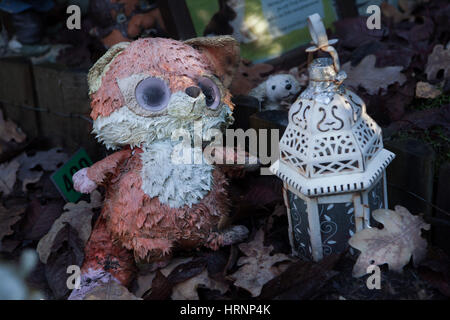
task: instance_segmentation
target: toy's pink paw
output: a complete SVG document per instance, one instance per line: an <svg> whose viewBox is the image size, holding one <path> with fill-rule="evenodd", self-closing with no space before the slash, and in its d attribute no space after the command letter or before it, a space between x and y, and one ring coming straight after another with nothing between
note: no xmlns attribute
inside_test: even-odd
<svg viewBox="0 0 450 320"><path fill-rule="evenodd" d="M93 181L87 176L87 172L88 168L83 168L75 173L72 178L75 190L81 193L90 193L97 188L97 184Z"/></svg>

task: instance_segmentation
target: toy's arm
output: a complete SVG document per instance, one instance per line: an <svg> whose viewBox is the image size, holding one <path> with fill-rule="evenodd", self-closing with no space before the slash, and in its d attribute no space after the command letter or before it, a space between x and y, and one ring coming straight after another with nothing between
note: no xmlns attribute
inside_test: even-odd
<svg viewBox="0 0 450 320"><path fill-rule="evenodd" d="M132 151L129 149L124 149L106 157L106 158L97 162L88 168L84 168L75 173L72 178L74 185L74 189L82 193L89 193L93 191L97 186L103 184L108 176L115 174L117 170L121 163L122 163L130 157Z"/></svg>

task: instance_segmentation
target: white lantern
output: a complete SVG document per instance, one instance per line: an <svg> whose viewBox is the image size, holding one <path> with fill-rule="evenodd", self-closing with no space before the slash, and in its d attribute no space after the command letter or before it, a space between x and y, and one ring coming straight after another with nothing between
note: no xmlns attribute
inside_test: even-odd
<svg viewBox="0 0 450 320"><path fill-rule="evenodd" d="M337 53L332 46L337 40L328 41L325 29L319 15L315 14L308 18L308 26L315 46L306 49L310 53L319 50L328 52L332 58L318 58L309 63L309 85L290 108L289 115L289 123L280 142L280 159L271 166L270 171L284 181L284 198L288 211L290 240L293 254L312 258L317 261L334 252L339 253L347 248L349 239L354 232L371 227L371 211L380 208L387 208L386 176L385 169L396 155L383 148L381 128L367 114L364 102L353 92L345 88L342 83L346 76L345 72L339 70L339 61Z"/></svg>

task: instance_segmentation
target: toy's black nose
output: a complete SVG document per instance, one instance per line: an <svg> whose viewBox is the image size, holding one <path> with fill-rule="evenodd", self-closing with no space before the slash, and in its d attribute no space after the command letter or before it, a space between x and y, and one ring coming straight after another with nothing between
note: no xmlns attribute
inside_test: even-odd
<svg viewBox="0 0 450 320"><path fill-rule="evenodd" d="M286 90L290 90L292 87L292 85L290 84L288 84L285 86Z"/></svg>
<svg viewBox="0 0 450 320"><path fill-rule="evenodd" d="M201 91L201 89L199 87L195 86L191 86L187 88L186 87L185 92L186 94L194 98L198 97Z"/></svg>

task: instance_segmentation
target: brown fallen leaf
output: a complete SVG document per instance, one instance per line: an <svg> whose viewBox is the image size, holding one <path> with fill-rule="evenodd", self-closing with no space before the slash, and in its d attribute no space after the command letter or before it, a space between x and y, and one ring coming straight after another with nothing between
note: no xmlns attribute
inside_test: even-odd
<svg viewBox="0 0 450 320"><path fill-rule="evenodd" d="M361 251L353 269L353 277L360 277L366 274L367 267L371 265L381 265L387 263L390 269L397 272L401 272L403 267L409 262L412 256L415 266L419 263L426 254L427 241L421 237L421 229L430 230L430 225L423 222L422 218L413 215L405 208L400 206L396 206L395 211L386 209L379 209L373 212L373 218L384 226L384 229L373 228L365 229L354 234L348 242L351 246Z"/></svg>
<svg viewBox="0 0 450 320"><path fill-rule="evenodd" d="M406 24L408 25L396 30L395 33L398 37L403 38L411 44L418 43L424 41L428 41L435 31L435 27L434 23L432 19L428 17L421 17L416 19L421 23L416 23L413 21Z"/></svg>
<svg viewBox="0 0 450 320"><path fill-rule="evenodd" d="M13 231L11 227L16 223L22 218L22 215L25 211L26 207L24 206L20 206L9 208L7 208L3 207L0 203L0 241L2 241L5 236L13 234Z"/></svg>
<svg viewBox="0 0 450 320"><path fill-rule="evenodd" d="M143 300L137 297L128 291L125 287L114 281L110 281L100 285L96 287L85 296L84 300Z"/></svg>
<svg viewBox="0 0 450 320"><path fill-rule="evenodd" d="M136 289L132 291L138 297L143 297L143 296L151 287L156 274L155 272L150 272L152 273L140 274L138 275L136 279Z"/></svg>
<svg viewBox="0 0 450 320"><path fill-rule="evenodd" d="M137 290L135 291L137 296L141 296L146 300L158 300L171 298L175 300L198 300L199 298L197 290L200 286L212 290L217 290L223 294L228 290L228 284L210 278L207 266L208 262L206 258L202 257L193 259L191 256L187 258L175 258L165 267L154 272L139 276L137 280L138 286Z"/></svg>
<svg viewBox="0 0 450 320"><path fill-rule="evenodd" d="M70 291L66 283L68 275L67 272L67 267L71 265L81 266L84 258L84 244L78 235L78 231L69 224L67 222L61 230L57 234L53 242L50 255L46 261L44 272L45 274L46 281L53 294L56 299L65 299L69 295Z"/></svg>
<svg viewBox="0 0 450 320"><path fill-rule="evenodd" d="M367 17L358 16L356 17L351 17L337 20L333 23L335 27L335 32L334 36L339 39L340 46L344 48L348 48L355 49L365 45L371 42L380 40L384 38L388 35L389 31L383 25L381 29L367 29ZM339 54L341 59L344 57L340 52Z"/></svg>
<svg viewBox="0 0 450 320"><path fill-rule="evenodd" d="M411 17L409 11L408 13L399 11L396 7L384 1L381 5L381 11L384 16L389 19L392 19L395 24L407 19Z"/></svg>
<svg viewBox="0 0 450 320"><path fill-rule="evenodd" d="M416 85L416 97L421 98L429 99L433 99L437 97L443 93L439 90L439 89L432 85L426 82L419 81Z"/></svg>
<svg viewBox="0 0 450 320"><path fill-rule="evenodd" d="M450 76L450 48L446 48L441 44L437 44L433 49L432 53L428 57L428 59L425 71L427 75L427 80L431 81L436 80L439 72L441 69L443 72L443 79L448 79Z"/></svg>
<svg viewBox="0 0 450 320"><path fill-rule="evenodd" d="M352 87L356 89L360 86L364 88L369 94L373 95L378 94L379 90L383 89L381 95L385 94L388 85L398 82L402 86L406 80L406 76L400 72L404 68L400 66L390 66L382 68L375 68L376 59L375 55L367 55L356 67L352 67L350 62L348 62L341 67L347 74L347 78L344 83L348 86Z"/></svg>
<svg viewBox="0 0 450 320"><path fill-rule="evenodd" d="M430 0L398 0L398 6L399 8L386 2L386 1L381 4L381 10L383 15L388 18L392 18L394 23L402 22L402 20L414 18L411 14L416 7L422 3L426 3ZM401 9L402 11L398 10Z"/></svg>
<svg viewBox="0 0 450 320"><path fill-rule="evenodd" d="M56 219L60 217L63 212L63 208L65 204L64 200L60 198L52 200L48 200L45 204L41 204L41 202L36 198L32 198L28 205L25 215L22 227L21 229L25 240L30 240L37 241L47 234Z"/></svg>
<svg viewBox="0 0 450 320"><path fill-rule="evenodd" d="M185 258L175 258L171 260L169 264L165 267L159 270L154 271L144 276L140 276L138 279L138 289L136 292L136 296L142 296L146 300L164 300L169 298L172 292L172 289L175 284L169 279L170 274L176 269L180 266L185 265L193 260L192 256ZM186 276L188 279L190 275L186 273L184 275L182 272L181 276Z"/></svg>
<svg viewBox="0 0 450 320"><path fill-rule="evenodd" d="M20 166L19 162L15 160L12 160L12 161L8 163L0 164L0 192L5 196L9 195L13 190L14 185L16 181L17 173L18 170Z"/></svg>
<svg viewBox="0 0 450 320"><path fill-rule="evenodd" d="M450 268L450 257L446 255L443 250L435 247L431 247L427 254L427 258L420 263L419 269L419 273L420 277L429 283L433 287L439 290L440 292L450 298L450 276L449 272Z"/></svg>
<svg viewBox="0 0 450 320"><path fill-rule="evenodd" d="M405 12L411 13L417 7L421 4L427 3L431 0L398 0L398 6Z"/></svg>
<svg viewBox="0 0 450 320"><path fill-rule="evenodd" d="M172 292L173 284L158 270L157 270L151 284L151 286L142 297L145 300L165 300L169 299Z"/></svg>
<svg viewBox="0 0 450 320"><path fill-rule="evenodd" d="M265 284L260 295L259 299L280 299L293 300L308 299L318 292L320 288L324 286L326 282L339 273L333 269L341 258L341 255L333 254L318 262L299 260L293 261L285 271Z"/></svg>
<svg viewBox="0 0 450 320"><path fill-rule="evenodd" d="M28 156L25 152L14 159L20 163L20 167L18 177L22 182L22 189L25 193L27 184L34 183L38 182L43 175L43 171L37 170L31 170L39 166L45 171L55 171L58 167L58 165L65 163L69 158L67 154L63 152L60 148L54 148L47 151L42 151L36 152L36 154L32 156Z"/></svg>
<svg viewBox="0 0 450 320"><path fill-rule="evenodd" d="M13 140L18 143L21 143L25 141L26 137L25 133L12 121L10 120L5 120L3 115L3 111L1 109L0 111L0 139L6 142L8 142Z"/></svg>
<svg viewBox="0 0 450 320"><path fill-rule="evenodd" d="M199 300L197 289L201 287L207 288L211 290L218 290L222 295L230 288L227 284L214 280L209 277L206 267L201 273L185 281L178 284L173 287L172 292L171 298L174 300Z"/></svg>
<svg viewBox="0 0 450 320"><path fill-rule="evenodd" d="M450 120L450 104L446 104L441 106L440 108L433 108L424 110L420 110L409 113L405 116L399 121L393 122L385 129L386 133L393 132L397 132L400 130L418 129L425 130L434 126L441 126L444 128L449 128Z"/></svg>
<svg viewBox="0 0 450 320"><path fill-rule="evenodd" d="M230 257L232 249L228 252L223 250L213 251L200 252L199 254L201 258L205 260L209 276L214 279L220 281L225 279L226 269L230 261ZM239 250L233 246L229 248L234 247L235 251Z"/></svg>
<svg viewBox="0 0 450 320"><path fill-rule="evenodd" d="M92 209L100 207L102 205L101 196L98 191L94 191L91 195L91 199L90 203L83 201L76 203L67 203L64 207L65 212L54 222L50 230L39 242L37 248L41 262L46 263L53 250L55 240L58 236L59 232L68 224L76 230L81 241L82 241L85 245L92 231L91 222L93 214Z"/></svg>
<svg viewBox="0 0 450 320"><path fill-rule="evenodd" d="M275 218L276 217L280 217L286 215L286 207L283 205L285 204L276 204L276 205L273 212L272 213L267 219L267 230L271 230L273 226Z"/></svg>
<svg viewBox="0 0 450 320"><path fill-rule="evenodd" d="M48 171L53 171L57 169L59 164L65 163L68 159L68 155L61 150L63 149L57 148L53 148L46 151L38 151L33 156L29 156L25 153L21 154L17 159L21 164L21 169L27 170L32 169L39 165L41 166L43 170Z"/></svg>
<svg viewBox="0 0 450 320"><path fill-rule="evenodd" d="M263 242L264 240L264 234L261 228L256 234L254 239L248 243L243 243L239 245L239 249L247 256L239 258L237 265L242 267L230 276L234 281L234 285L242 288L250 292L254 298L255 297L259 296L264 285L266 283L275 277L280 274L280 270L273 267L275 264L292 260L287 255L280 253L269 255L273 250L273 246L266 247Z"/></svg>

